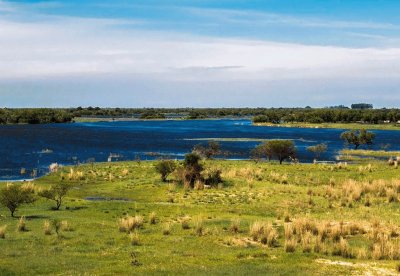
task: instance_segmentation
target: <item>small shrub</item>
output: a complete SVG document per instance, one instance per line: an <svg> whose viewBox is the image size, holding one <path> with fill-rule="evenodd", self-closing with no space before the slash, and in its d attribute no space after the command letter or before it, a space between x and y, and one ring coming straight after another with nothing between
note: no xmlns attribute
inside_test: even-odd
<svg viewBox="0 0 400 276"><path fill-rule="evenodd" d="M162 182L167 182L167 179L170 174L175 171L176 167L176 165L174 161L170 160L163 160L159 162L158 162L155 167L156 171L160 174Z"/></svg>
<svg viewBox="0 0 400 276"><path fill-rule="evenodd" d="M221 170L216 169L214 170L210 170L206 172L205 179L205 184L208 185L215 187L213 186L219 186L217 185L223 182L221 174L222 173Z"/></svg>

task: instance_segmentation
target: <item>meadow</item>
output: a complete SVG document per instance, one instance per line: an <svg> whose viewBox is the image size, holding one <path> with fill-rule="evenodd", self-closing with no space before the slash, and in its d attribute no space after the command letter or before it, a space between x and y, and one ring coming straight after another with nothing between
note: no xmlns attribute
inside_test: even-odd
<svg viewBox="0 0 400 276"><path fill-rule="evenodd" d="M66 182L73 186L58 212L53 210L54 202L39 197L35 203L21 206L13 219L3 206L0 210L0 275L22 275L51 274L82 275L140 274L153 275L185 274L286 275L321 275L342 274L395 275L400 268L400 219L399 206L400 180L397 165L376 161L353 164L280 164L272 162L233 161L212 160L202 161L205 169L221 169L223 182L216 187L198 186L192 190L177 184L173 173L164 184L155 169L157 161L139 162L101 163L62 168L57 172L34 181L34 189L39 190L55 183Z"/></svg>

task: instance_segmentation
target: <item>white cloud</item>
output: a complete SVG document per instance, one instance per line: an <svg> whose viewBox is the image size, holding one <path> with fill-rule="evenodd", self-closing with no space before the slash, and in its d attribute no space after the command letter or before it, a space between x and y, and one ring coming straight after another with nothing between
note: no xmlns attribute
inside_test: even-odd
<svg viewBox="0 0 400 276"><path fill-rule="evenodd" d="M285 97L290 97L298 103L308 100L312 103L333 101L337 98L346 98L351 89L367 99L377 97L389 103L398 102L399 98L392 95L400 76L400 48L351 48L328 46L318 46L257 40L220 38L193 36L176 33L147 31L132 27L143 22L127 20L62 17L39 15L30 20L22 20L17 16L4 16L0 15L0 98L11 100L18 93L44 95L44 90L56 90L64 94L66 104L70 95L87 95L87 99L94 100L88 93L102 91L102 102L110 91L122 91L132 102L147 98L141 102L148 107L155 98L163 106L173 105L173 97L164 97L160 94L181 95L191 92L194 96L186 99L177 105L210 105L205 95L215 95L221 93L217 98L221 100L220 105L244 105L263 106L255 97L271 100L280 105L286 101ZM123 98L115 97L113 105L118 105L118 101L126 104ZM236 95L228 101L229 90ZM254 93L254 99L246 97L247 93ZM325 101L317 97L320 90ZM130 28L120 28L121 25L130 25ZM373 93L380 90L384 91L379 95ZM0 0L0 10L5 7ZM38 104L43 99L37 96ZM304 94L310 96L304 100ZM369 91L364 96L362 91Z"/></svg>
<svg viewBox="0 0 400 276"><path fill-rule="evenodd" d="M178 34L122 29L115 27L128 22L113 20L50 17L39 22L28 22L0 19L0 78L46 77L79 74L109 73L114 74L154 74L160 78L171 78L186 80L201 78L223 79L268 79L336 77L337 78L358 76L371 77L399 77L400 48L379 49L369 48L362 49L316 46L238 39L223 39L188 36L184 37Z"/></svg>

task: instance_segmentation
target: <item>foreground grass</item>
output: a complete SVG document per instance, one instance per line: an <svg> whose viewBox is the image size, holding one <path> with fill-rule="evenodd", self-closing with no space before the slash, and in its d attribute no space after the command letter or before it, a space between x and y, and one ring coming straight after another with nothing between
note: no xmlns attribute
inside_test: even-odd
<svg viewBox="0 0 400 276"><path fill-rule="evenodd" d="M315 123L317 124L311 123L284 123L280 124L264 123L255 123L256 126L263 126L282 127L286 127L309 128L330 128L341 129L358 130L362 129L371 130L400 130L400 124L371 124L349 123Z"/></svg>
<svg viewBox="0 0 400 276"><path fill-rule="evenodd" d="M36 187L46 187L58 181L68 181L74 186L60 211L51 211L52 203L42 199L31 205L22 206L17 212L17 216L25 216L26 232L17 231L19 219L12 219L4 208L0 209L0 227L7 226L4 240L0 238L0 275L69 274L109 275L114 274L182 274L304 275L359 274L365 273L384 274L395 273L397 262L384 257L372 260L373 256L349 257L334 251L335 244L327 239L325 251L308 250L307 238L301 237L298 230L294 236L302 240L294 243L294 253L286 252L288 237L283 228L312 222L328 222L332 225L348 225L355 222L367 232L342 235L350 245L350 251L356 256L359 249L372 247L373 243L369 236L377 220L381 228L391 225L396 228L400 223L398 195L394 188L399 171L382 163L374 163L366 165L280 165L272 163L256 163L248 161L207 161L204 166L222 169L225 184L218 188L203 190L185 190L171 182L167 184L161 183L154 169L155 162L128 162L66 168L61 172L40 179L35 182ZM277 232L276 241L264 244L258 235L256 222L264 222ZM143 224L130 234L120 231L121 218L128 216L143 218ZM44 235L44 222L54 220L67 221L70 229L62 230L58 236L53 229L51 235ZM304 231L304 236L313 235Z"/></svg>

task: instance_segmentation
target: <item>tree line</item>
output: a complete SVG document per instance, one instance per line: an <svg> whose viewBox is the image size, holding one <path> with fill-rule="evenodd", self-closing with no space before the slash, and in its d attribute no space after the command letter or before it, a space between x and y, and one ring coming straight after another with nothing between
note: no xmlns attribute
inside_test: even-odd
<svg viewBox="0 0 400 276"><path fill-rule="evenodd" d="M351 109L339 106L331 108L321 108L317 109L311 108L197 108L130 108L111 108L89 107L66 108L60 109L38 108L10 109L6 108L0 109L0 124L28 124L51 123L61 123L72 122L74 118L81 117L100 117L115 118L122 117L144 119L162 119L174 117L185 119L229 118L253 117L254 123L271 123L294 122L317 123L347 123L362 122L375 124L389 121L394 122L400 121L400 109L367 109L369 108Z"/></svg>

